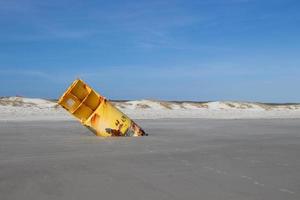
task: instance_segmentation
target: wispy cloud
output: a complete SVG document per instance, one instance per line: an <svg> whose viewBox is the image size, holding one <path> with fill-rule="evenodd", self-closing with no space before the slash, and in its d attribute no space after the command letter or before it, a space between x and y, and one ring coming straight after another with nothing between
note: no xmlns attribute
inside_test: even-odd
<svg viewBox="0 0 300 200"><path fill-rule="evenodd" d="M132 44L137 44L137 48L161 47L168 46L168 48L176 48L178 45L171 35L172 29L182 28L197 23L203 19L203 17L195 16L189 14L183 9L176 5L177 1L136 1L117 4L109 4L105 3L102 7L96 9L90 6L87 10L81 9L81 3L77 3L65 1L51 1L51 3L29 0L22 1L12 0L11 2L1 1L2 11L7 11L6 18L15 21L16 24L21 22L26 24L26 33L22 32L17 32L6 34L2 33L2 38L14 40L36 41L54 39L84 39L99 35L111 32L115 35L132 35ZM53 14L49 15L50 11Z"/></svg>
<svg viewBox="0 0 300 200"><path fill-rule="evenodd" d="M8 0L10 1L4 0L0 0L0 11L4 14L9 14L7 13L16 14L20 14L25 12L29 12L33 11L33 5L31 1L29 0L21 0L23 1L17 0Z"/></svg>
<svg viewBox="0 0 300 200"><path fill-rule="evenodd" d="M62 74L58 72L48 72L40 70L22 69L0 69L0 77L11 77L11 79L19 79L21 76L21 79L34 79L47 80L53 82L63 82L71 80L76 75L72 75L72 73L67 74Z"/></svg>
<svg viewBox="0 0 300 200"><path fill-rule="evenodd" d="M8 32L2 31L1 36L2 40L33 41L37 41L53 39L75 39L86 38L93 35L98 31L95 29L86 28L82 25L85 25L79 23L74 26L74 20L82 21L81 16L77 16L75 15L71 16L71 12L67 12L74 6L76 6L76 3L65 1L51 1L51 3L43 1L29 0L9 0L11 1L0 0L0 11L2 15L2 19L0 19L0 25L2 21L3 22L12 24L16 24L13 27L19 26L24 27L26 31L22 30L18 31Z"/></svg>
<svg viewBox="0 0 300 200"><path fill-rule="evenodd" d="M10 69L0 69L0 74L3 75L22 75L38 77L43 78L47 78L50 76L47 73L39 71L29 70L19 69L21 70L13 69L14 70Z"/></svg>

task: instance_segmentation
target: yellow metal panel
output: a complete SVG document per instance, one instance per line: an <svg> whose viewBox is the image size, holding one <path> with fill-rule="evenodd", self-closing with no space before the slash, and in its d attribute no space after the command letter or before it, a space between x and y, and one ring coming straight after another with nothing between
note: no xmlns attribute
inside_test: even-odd
<svg viewBox="0 0 300 200"><path fill-rule="evenodd" d="M91 89L88 87L86 85L83 81L80 81L78 80L72 89L71 92L73 94L77 97L79 98L77 99L83 100L88 94Z"/></svg>
<svg viewBox="0 0 300 200"><path fill-rule="evenodd" d="M80 121L84 125L94 132L98 136L110 137L113 136L141 136L146 135L144 131L132 120L114 106L107 100L102 96L96 92L90 87L80 79L76 79L71 85L62 96L59 100L58 103L68 111Z"/></svg>
<svg viewBox="0 0 300 200"><path fill-rule="evenodd" d="M103 98L102 98L98 95L97 94L97 93L92 90L89 94L84 103L88 106L93 110L97 109L97 108L103 100Z"/></svg>
<svg viewBox="0 0 300 200"><path fill-rule="evenodd" d="M77 108L73 114L74 116L78 118L81 122L86 123L86 120L90 117L93 112L94 111L83 103L81 103L81 105Z"/></svg>
<svg viewBox="0 0 300 200"><path fill-rule="evenodd" d="M81 102L77 97L70 93L66 93L68 94L65 94L64 98L61 99L60 104L66 109L70 112L72 112L76 110L80 104Z"/></svg>

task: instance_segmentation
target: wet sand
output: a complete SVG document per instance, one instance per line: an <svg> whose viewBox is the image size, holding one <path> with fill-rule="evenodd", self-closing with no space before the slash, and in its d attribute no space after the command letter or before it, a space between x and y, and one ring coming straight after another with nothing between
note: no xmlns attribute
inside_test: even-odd
<svg viewBox="0 0 300 200"><path fill-rule="evenodd" d="M172 199L239 200L243 199L264 200L295 200L300 199L300 120L285 119L259 120L237 120L166 119L162 120L136 120L149 134L149 137L129 138L105 138L95 137L92 133L77 122L71 121L64 121L0 122L0 200L13 199L106 199L120 199L124 200L135 199Z"/></svg>

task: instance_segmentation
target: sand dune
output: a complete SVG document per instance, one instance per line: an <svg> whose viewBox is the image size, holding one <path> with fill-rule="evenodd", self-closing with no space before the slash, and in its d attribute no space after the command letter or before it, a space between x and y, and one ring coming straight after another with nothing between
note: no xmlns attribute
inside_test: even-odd
<svg viewBox="0 0 300 200"><path fill-rule="evenodd" d="M138 100L132 101L113 102L118 108L131 117L135 119L145 119L168 118L206 118L225 119L258 118L300 118L300 104L285 104L275 105L259 103L243 102L209 102L205 103L197 102L175 102L148 100ZM2 97L0 100L0 116L1 120L73 120L73 118L54 101L43 99L16 97Z"/></svg>

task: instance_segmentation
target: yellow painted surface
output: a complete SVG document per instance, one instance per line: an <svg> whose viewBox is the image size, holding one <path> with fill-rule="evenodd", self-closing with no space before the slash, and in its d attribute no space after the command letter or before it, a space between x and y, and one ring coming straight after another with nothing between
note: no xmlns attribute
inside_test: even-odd
<svg viewBox="0 0 300 200"><path fill-rule="evenodd" d="M113 136L141 136L146 134L137 124L118 109L102 96L95 91L89 86L81 80L77 78L71 85L61 97L58 102L59 104L75 117L84 125L94 132L98 136L110 137Z"/></svg>

